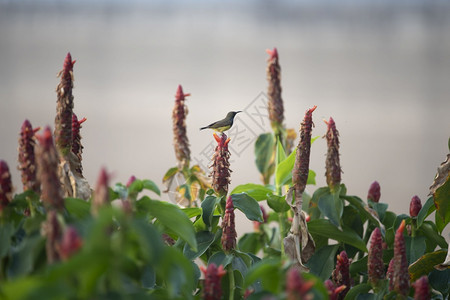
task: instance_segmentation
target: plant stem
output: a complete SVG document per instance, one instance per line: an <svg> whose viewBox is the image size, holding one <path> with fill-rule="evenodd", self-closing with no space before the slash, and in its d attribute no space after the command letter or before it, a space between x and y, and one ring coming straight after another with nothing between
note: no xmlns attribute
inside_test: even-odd
<svg viewBox="0 0 450 300"><path fill-rule="evenodd" d="M278 214L279 219L280 237L281 245L280 249L282 258L284 255L284 244L283 242L285 237L285 225L286 213L281 212L281 213Z"/></svg>
<svg viewBox="0 0 450 300"><path fill-rule="evenodd" d="M234 300L235 282L234 276L233 269L231 264L230 263L227 267L227 271L229 276L229 300Z"/></svg>

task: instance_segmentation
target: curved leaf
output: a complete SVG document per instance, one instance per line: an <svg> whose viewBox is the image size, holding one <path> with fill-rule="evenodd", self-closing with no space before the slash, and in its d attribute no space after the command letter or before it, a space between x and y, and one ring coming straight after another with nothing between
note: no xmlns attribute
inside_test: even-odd
<svg viewBox="0 0 450 300"><path fill-rule="evenodd" d="M433 270L435 265L442 263L445 259L447 252L446 250L440 250L434 252L425 254L412 264L408 268L411 280L413 282L420 278L422 275L426 275Z"/></svg>
<svg viewBox="0 0 450 300"><path fill-rule="evenodd" d="M245 184L237 186L232 190L230 194L236 194L244 192L256 200L259 201L268 199L268 194L270 195L274 192L269 188L259 184L255 184L249 183L250 184Z"/></svg>
<svg viewBox="0 0 450 300"><path fill-rule="evenodd" d="M325 246L321 248L317 251L314 254L309 260L306 265L310 268L310 273L314 274L320 278L324 281L329 278L335 266L335 259L337 250L340 245L331 245L329 246Z"/></svg>
<svg viewBox="0 0 450 300"><path fill-rule="evenodd" d="M274 146L274 136L270 133L266 133L259 135L255 143L255 158L256 156L255 162L258 169L261 174L266 173L270 165L273 154Z"/></svg>
<svg viewBox="0 0 450 300"><path fill-rule="evenodd" d="M238 194L232 194L231 197L232 198L234 207L240 210L245 214L248 219L254 221L263 222L262 212L260 207L257 201L245 193L242 193Z"/></svg>

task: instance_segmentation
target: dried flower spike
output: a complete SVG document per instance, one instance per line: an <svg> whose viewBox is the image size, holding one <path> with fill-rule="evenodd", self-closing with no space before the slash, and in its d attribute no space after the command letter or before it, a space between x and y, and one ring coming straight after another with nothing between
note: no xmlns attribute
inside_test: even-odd
<svg viewBox="0 0 450 300"><path fill-rule="evenodd" d="M52 208L61 211L64 209L64 203L58 175L58 170L59 158L54 144L50 127L46 127L42 135L37 136L39 141L39 145L37 153L38 176L41 181L41 199L46 208Z"/></svg>
<svg viewBox="0 0 450 300"><path fill-rule="evenodd" d="M347 294L350 289L351 285L350 270L350 260L349 260L346 252L342 251L341 253L337 255L337 260L336 267L332 274L332 278L334 283L338 287L345 285L346 287L339 295L338 299L344 299L346 294Z"/></svg>
<svg viewBox="0 0 450 300"><path fill-rule="evenodd" d="M233 202L231 196L227 198L225 209L225 212L222 223L222 236L221 240L222 244L222 247L225 252L229 252L236 248L236 240L237 234L235 228L235 220L234 207Z"/></svg>
<svg viewBox="0 0 450 300"><path fill-rule="evenodd" d="M300 198L306 187L309 171L311 140L312 127L314 126L312 119L312 114L317 107L318 106L314 106L314 107L306 111L300 130L300 139L299 143L297 147L296 157L294 167L292 173L292 178L293 184L295 188L295 194L296 200Z"/></svg>
<svg viewBox="0 0 450 300"><path fill-rule="evenodd" d="M6 162L2 160L0 160L0 212L12 201L13 195L13 190L10 171L8 166Z"/></svg>
<svg viewBox="0 0 450 300"><path fill-rule="evenodd" d="M65 157L71 151L72 145L72 131L73 97L72 93L73 83L73 66L75 62L72 58L69 52L64 61L63 70L58 75L61 79L56 89L57 95L57 111L55 119L55 143L56 147L62 156Z"/></svg>
<svg viewBox="0 0 450 300"><path fill-rule="evenodd" d="M226 273L226 272L221 264L218 268L214 263L210 263L206 269L202 265L200 268L203 273L204 273L205 277L203 291L202 295L204 300L220 300L222 296L221 283L221 279Z"/></svg>
<svg viewBox="0 0 450 300"><path fill-rule="evenodd" d="M415 300L427 300L431 299L430 286L429 288L428 277L424 275L418 279L418 280L414 282L413 286L415 290L414 297Z"/></svg>
<svg viewBox="0 0 450 300"><path fill-rule="evenodd" d="M314 282L310 281L305 281L296 267L291 267L288 271L286 275L286 292L288 300L307 299L312 299L312 296L309 292L314 284Z"/></svg>
<svg viewBox="0 0 450 300"><path fill-rule="evenodd" d="M372 233L370 241L370 244L368 256L368 280L373 286L377 285L378 281L384 278L384 270L383 255L382 242L381 232L378 226Z"/></svg>
<svg viewBox="0 0 450 300"><path fill-rule="evenodd" d="M405 227L405 220L403 220L400 225L396 232L395 236L394 245L394 254L393 261L394 259L393 268L393 287L396 292L405 296L409 293L409 281L408 264L406 256L406 251L405 242L403 234Z"/></svg>
<svg viewBox="0 0 450 300"><path fill-rule="evenodd" d="M211 164L212 170L210 176L212 179L212 186L214 190L218 195L223 196L227 194L230 181L231 170L229 169L230 163L229 164L230 153L228 149L228 144L230 140L223 132L220 137L214 132L214 137L218 144L217 145L212 159L213 161L212 166Z"/></svg>
<svg viewBox="0 0 450 300"><path fill-rule="evenodd" d="M419 197L416 195L411 199L410 206L410 216L413 217L417 217L422 207L421 201Z"/></svg>
<svg viewBox="0 0 450 300"><path fill-rule="evenodd" d="M329 121L324 121L327 125L327 131L326 136L328 149L326 159L326 178L327 184L333 193L339 186L341 182L341 169L339 155L339 134L336 128L334 120L330 117Z"/></svg>
<svg viewBox="0 0 450 300"><path fill-rule="evenodd" d="M83 242L78 232L74 227L70 226L69 226L64 231L59 249L59 253L62 260L66 260L68 259L76 253L77 253L82 246Z"/></svg>
<svg viewBox="0 0 450 300"><path fill-rule="evenodd" d="M374 181L371 185L368 192L367 198L376 203L378 203L381 195L380 186L378 182L376 181Z"/></svg>
<svg viewBox="0 0 450 300"><path fill-rule="evenodd" d="M37 193L40 193L40 183L37 177L37 168L35 154L35 140L34 135L40 128L33 129L31 123L27 120L25 120L21 128L18 151L19 153L18 159L19 165L18 169L21 171L21 175L23 186L24 191L28 190L32 190Z"/></svg>
<svg viewBox="0 0 450 300"><path fill-rule="evenodd" d="M172 116L173 122L174 144L175 152L178 162L179 168L189 167L190 154L189 141L186 132L186 116L188 112L187 106L185 104L185 97L190 96L190 94L184 94L183 90L181 85L179 85L175 96L175 105L173 109Z"/></svg>
<svg viewBox="0 0 450 300"><path fill-rule="evenodd" d="M268 60L267 70L268 90L268 97L269 99L268 104L269 118L271 122L272 127L274 131L277 135L281 132L283 128L284 114L284 109L283 102L281 94L282 90L280 80L281 82L281 69L279 64L279 60L278 53L276 47L272 50L265 50L270 56Z"/></svg>
<svg viewBox="0 0 450 300"><path fill-rule="evenodd" d="M83 120L78 120L78 119L75 113L73 113L72 118L72 152L77 156L79 160L79 164L76 170L81 176L82 174L82 167L81 165L83 148L84 148L81 143L81 136L80 134L81 124L85 122L86 118L81 119Z"/></svg>
<svg viewBox="0 0 450 300"><path fill-rule="evenodd" d="M102 168L98 177L97 182L96 188L94 193L93 202L91 206L91 209L94 215L96 215L101 207L106 205L109 204L109 176L105 168Z"/></svg>

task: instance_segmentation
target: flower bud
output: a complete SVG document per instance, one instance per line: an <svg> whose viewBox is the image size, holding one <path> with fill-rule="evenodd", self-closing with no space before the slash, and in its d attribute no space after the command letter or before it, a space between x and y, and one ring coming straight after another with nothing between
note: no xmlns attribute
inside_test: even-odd
<svg viewBox="0 0 450 300"><path fill-rule="evenodd" d="M214 263L210 263L206 269L202 265L200 268L203 273L205 277L203 291L202 295L204 300L220 300L222 296L221 279L226 273L226 272L221 264L218 268Z"/></svg>
<svg viewBox="0 0 450 300"><path fill-rule="evenodd" d="M370 244L368 256L368 281L375 287L378 281L384 278L384 270L383 255L382 242L381 232L378 226L372 233L370 241Z"/></svg>
<svg viewBox="0 0 450 300"><path fill-rule="evenodd" d="M405 227L405 220L403 220L400 225L396 232L395 236L394 245L394 254L393 261L394 259L393 268L393 287L396 292L405 296L409 293L409 281L408 264L406 256L406 251L405 242L403 234Z"/></svg>
<svg viewBox="0 0 450 300"><path fill-rule="evenodd" d="M336 267L332 274L332 278L334 283L338 287L345 285L346 287L339 295L338 299L344 299L346 294L347 294L350 289L352 284L351 285L350 270L349 271L350 264L350 260L349 260L346 252L342 251L341 253L337 255L337 260Z"/></svg>
<svg viewBox="0 0 450 300"><path fill-rule="evenodd" d="M109 204L109 176L105 168L102 168L99 175L97 182L96 188L94 194L93 202L91 206L91 209L94 215L96 215L101 207L106 205Z"/></svg>
<svg viewBox="0 0 450 300"><path fill-rule="evenodd" d="M428 281L428 276L424 275L418 279L413 285L414 289L415 289L414 298L416 300L427 300L431 299L430 289Z"/></svg>
<svg viewBox="0 0 450 300"><path fill-rule="evenodd" d="M75 228L71 226L70 226L65 229L65 230L62 236L62 239L59 250L60 256L62 260L67 260L77 252L78 252L81 247L83 243L83 242L80 236Z"/></svg>
<svg viewBox="0 0 450 300"><path fill-rule="evenodd" d="M37 193L40 193L40 183L37 177L37 166L35 154L35 141L34 136L36 131L41 128L33 129L31 123L27 120L25 120L21 128L18 151L19 153L18 159L19 163L19 170L21 171L21 175L23 186L24 191L28 190L32 190Z"/></svg>
<svg viewBox="0 0 450 300"><path fill-rule="evenodd" d="M332 192L340 185L341 181L341 171L339 153L339 133L336 128L334 120L330 117L329 122L324 121L327 125L327 131L326 136L328 148L327 152L326 161L326 178L327 184Z"/></svg>
<svg viewBox="0 0 450 300"><path fill-rule="evenodd" d="M417 217L422 207L421 201L419 197L417 195L413 197L410 202L410 216L413 217Z"/></svg>
<svg viewBox="0 0 450 300"><path fill-rule="evenodd" d="M13 195L13 190L10 171L8 166L6 162L2 160L0 160L0 212L12 201Z"/></svg>
<svg viewBox="0 0 450 300"><path fill-rule="evenodd" d="M330 279L327 279L324 284L328 291L329 297L330 300L338 300L339 296L339 295L342 291L346 289L346 286L344 285L337 287L334 284Z"/></svg>
<svg viewBox="0 0 450 300"><path fill-rule="evenodd" d="M305 299L312 299L312 296L309 292L314 284L314 282L310 281L305 281L300 272L295 267L291 267L287 272L286 277L286 294L288 300Z"/></svg>
<svg viewBox="0 0 450 300"><path fill-rule="evenodd" d="M229 168L230 165L229 160L231 154L228 149L228 144L230 140L223 132L220 137L214 132L214 137L217 143L218 143L216 147L212 158L213 162L211 166L212 170L210 175L212 178L212 186L214 190L218 195L223 196L227 194L230 181L231 170Z"/></svg>
<svg viewBox="0 0 450 300"><path fill-rule="evenodd" d="M375 181L371 184L371 185L368 192L367 198L376 203L378 203L381 195L379 182Z"/></svg>

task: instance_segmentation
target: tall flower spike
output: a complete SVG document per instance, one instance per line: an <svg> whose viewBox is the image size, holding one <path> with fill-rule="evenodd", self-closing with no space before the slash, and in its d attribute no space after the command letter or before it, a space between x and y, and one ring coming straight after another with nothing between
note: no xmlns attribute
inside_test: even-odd
<svg viewBox="0 0 450 300"><path fill-rule="evenodd" d="M39 145L37 153L38 176L41 182L41 199L46 208L52 208L61 211L64 209L64 203L58 175L58 170L59 158L54 144L50 127L46 127L42 135L37 136L39 141Z"/></svg>
<svg viewBox="0 0 450 300"><path fill-rule="evenodd" d="M95 215L98 214L100 207L107 205L109 202L109 188L108 190L109 182L109 176L105 168L102 168L99 175L97 182L96 188L94 194L93 202L91 206L92 213Z"/></svg>
<svg viewBox="0 0 450 300"><path fill-rule="evenodd" d="M292 178L293 184L295 188L295 195L296 199L300 199L301 196L305 189L308 177L309 169L310 156L311 140L312 127L314 126L312 119L312 114L317 107L318 106L314 106L314 107L306 111L300 130L300 139L299 143L297 147L296 157L294 167L292 173Z"/></svg>
<svg viewBox="0 0 450 300"><path fill-rule="evenodd" d="M212 170L210 176L212 179L212 186L214 190L218 195L223 196L228 193L228 188L230 181L231 170L229 169L230 163L229 164L230 153L228 149L228 144L230 140L223 132L220 137L214 132L214 137L217 143L214 154L212 159L213 161L212 166L211 164Z"/></svg>
<svg viewBox="0 0 450 300"><path fill-rule="evenodd" d="M346 287L339 295L338 299L344 299L346 295L350 289L351 285L350 271L349 270L350 264L350 260L349 260L346 252L342 251L338 256L337 254L337 260L336 267L332 274L332 277L333 281L336 285L338 287L345 285Z"/></svg>
<svg viewBox="0 0 450 300"><path fill-rule="evenodd" d="M387 269L386 276L389 281L389 291L393 291L394 289L394 281L393 277L394 273L394 259L391 259Z"/></svg>
<svg viewBox="0 0 450 300"><path fill-rule="evenodd" d="M12 201L13 195L13 190L10 171L8 166L6 162L2 160L0 160L0 212Z"/></svg>
<svg viewBox="0 0 450 300"><path fill-rule="evenodd" d="M281 71L279 63L278 53L276 47L272 50L265 50L270 55L268 61L267 69L268 91L268 99L269 97L268 105L269 117L273 129L277 135L280 133L283 128L284 114L284 109L283 102L281 94L282 90L280 82L281 80Z"/></svg>
<svg viewBox="0 0 450 300"><path fill-rule="evenodd" d="M222 296L221 283L221 279L226 273L226 272L221 264L218 268L214 263L210 263L206 269L202 265L200 268L204 275L205 276L203 292L202 295L204 300L220 300Z"/></svg>
<svg viewBox="0 0 450 300"><path fill-rule="evenodd" d="M72 94L73 82L73 66L76 61L73 61L69 52L64 61L63 70L59 72L58 77L62 78L56 89L57 95L57 111L55 119L55 143L56 147L62 156L66 157L71 150L72 146L72 120L73 100L74 98Z"/></svg>
<svg viewBox="0 0 450 300"><path fill-rule="evenodd" d="M81 119L83 120L78 120L78 119L75 113L73 113L72 116L72 152L77 156L79 160L79 164L76 169L77 172L81 175L82 175L82 164L81 166L83 148L84 148L81 143L81 136L80 134L81 124L85 122L86 118Z"/></svg>
<svg viewBox="0 0 450 300"><path fill-rule="evenodd" d="M371 185L368 192L367 198L376 203L378 203L381 196L380 186L378 182L376 181L374 181Z"/></svg>
<svg viewBox="0 0 450 300"><path fill-rule="evenodd" d="M369 253L368 254L368 280L372 285L374 287L377 285L378 281L384 278L384 270L383 255L382 242L381 232L378 226L372 233L370 241Z"/></svg>
<svg viewBox="0 0 450 300"><path fill-rule="evenodd" d="M426 300L431 299L430 288L429 289L428 277L424 275L418 279L418 280L414 282L413 286L415 290L414 297L415 300Z"/></svg>
<svg viewBox="0 0 450 300"><path fill-rule="evenodd" d="M326 136L328 149L327 153L326 162L326 178L327 184L331 191L335 191L336 188L339 187L341 180L341 171L339 155L339 134L336 128L334 120L330 117L329 121L324 123L328 125Z"/></svg>
<svg viewBox="0 0 450 300"><path fill-rule="evenodd" d="M421 201L419 197L417 195L413 197L410 202L410 216L413 217L417 217L422 207Z"/></svg>
<svg viewBox="0 0 450 300"><path fill-rule="evenodd" d="M47 263L51 264L57 261L59 261L60 257L59 250L61 239L62 233L60 224L58 220L56 211L50 209L47 214L47 219L42 225L43 233L46 238L46 245Z"/></svg>
<svg viewBox="0 0 450 300"><path fill-rule="evenodd" d="M314 282L310 281L305 281L296 267L292 267L287 271L286 278L286 292L288 300L294 300L301 299L303 300L308 299L312 299L312 295L309 292L314 284Z"/></svg>
<svg viewBox="0 0 450 300"><path fill-rule="evenodd" d="M190 96L190 94L184 94L183 90L181 85L179 85L175 96L175 103L172 114L173 123L174 143L175 152L178 162L179 168L189 167L190 154L189 141L186 132L186 116L188 112L187 106L185 104L185 97Z"/></svg>
<svg viewBox="0 0 450 300"><path fill-rule="evenodd" d="M406 256L406 251L405 242L403 234L405 227L405 220L403 220L400 225L396 232L395 236L394 245L394 252L393 261L394 259L393 268L393 287L396 292L405 296L409 293L409 279L408 264Z"/></svg>
<svg viewBox="0 0 450 300"><path fill-rule="evenodd" d="M235 228L235 220L234 207L233 202L231 196L227 198L224 217L222 223L222 237L221 239L222 247L225 252L229 252L236 248L236 240L237 234Z"/></svg>
<svg viewBox="0 0 450 300"><path fill-rule="evenodd" d="M37 177L37 168L35 154L35 137L34 139L35 132L39 130L40 128L33 129L31 123L27 120L25 120L21 128L18 152L19 152L18 159L19 165L18 169L21 171L21 175L23 186L24 191L28 190L32 190L37 193L41 192L40 191L40 183Z"/></svg>

